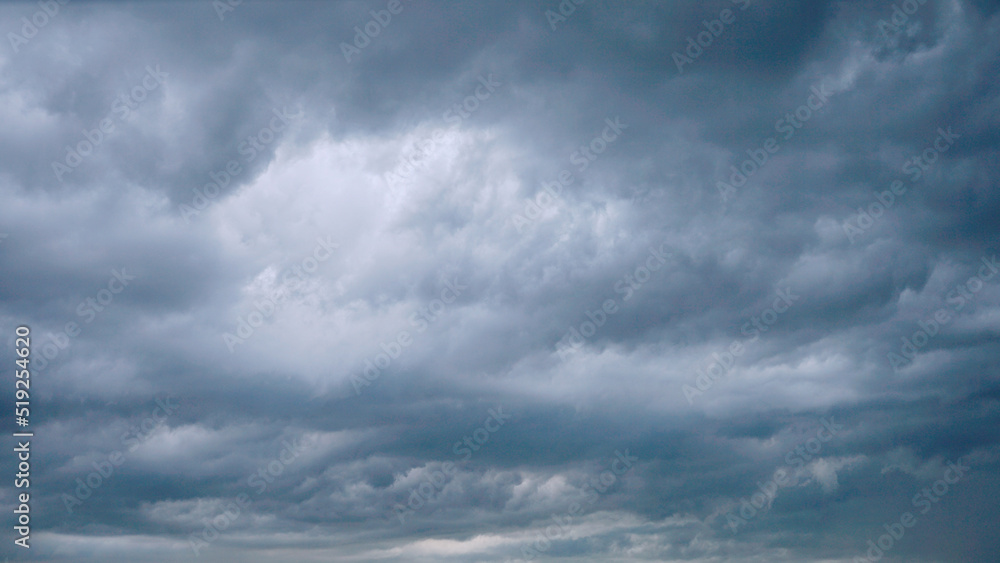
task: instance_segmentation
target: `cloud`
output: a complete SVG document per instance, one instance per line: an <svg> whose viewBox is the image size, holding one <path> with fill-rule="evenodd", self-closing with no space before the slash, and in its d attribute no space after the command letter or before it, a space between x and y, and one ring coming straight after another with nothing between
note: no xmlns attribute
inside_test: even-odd
<svg viewBox="0 0 1000 563"><path fill-rule="evenodd" d="M32 513L32 550L51 561L188 561L191 540L244 492L253 499L197 557L205 561L480 561L517 560L543 536L537 559L605 560L824 561L853 559L878 527L911 508L914 493L938 480L944 460L970 457L974 469L892 553L942 562L990 559L996 551L997 441L997 284L960 292L998 250L995 61L1000 48L997 6L976 0L916 3L734 1L581 3L553 30L545 11L560 11L560 2L403 4L347 62L340 46L392 3L373 2L243 2L219 16L214 3L67 3L26 43L0 51L0 155L0 270L0 319L8 337L0 359L14 362L14 327L28 324L32 333L32 423L39 455L32 458ZM167 395L181 405L71 514L61 500ZM787 464L798 479L734 535L724 514ZM898 371L886 359L943 307L954 317ZM475 432L498 404L513 414L470 459L456 459L454 444ZM807 441L825 416L847 429L796 467L785 454ZM448 462L456 466L430 499L401 523L393 510ZM13 2L0 7L0 29L18 33L41 5ZM705 31L712 41L679 73L674 57ZM600 481L625 449L639 460L607 487ZM296 461L267 469L293 439L310 444ZM105 305L112 270L136 276ZM748 162L745 181L723 199L718 187ZM92 147L69 172L53 169L86 141ZM690 402L682 390L702 373L712 385ZM802 296L770 322L778 291ZM712 21L728 8L738 16L716 35ZM574 521L546 538L554 514ZM941 130L955 132L947 151L934 147ZM8 483L1 492L12 503L18 490Z"/></svg>

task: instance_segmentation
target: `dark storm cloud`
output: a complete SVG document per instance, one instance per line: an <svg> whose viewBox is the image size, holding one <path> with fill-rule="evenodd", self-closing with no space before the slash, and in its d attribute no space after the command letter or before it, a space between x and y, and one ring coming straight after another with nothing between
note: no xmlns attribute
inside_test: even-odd
<svg viewBox="0 0 1000 563"><path fill-rule="evenodd" d="M2 95L0 245L2 321L8 336L19 323L32 326L34 355L50 356L34 380L33 555L52 561L312 560L475 561L521 560L852 561L908 510L918 519L885 557L945 561L987 560L997 551L997 281L982 267L998 254L995 67L1000 48L997 3L980 1L583 3L223 2L68 3L26 42L0 52ZM925 514L912 499L959 459L971 467ZM40 5L14 2L1 10L0 30L18 33ZM66 501L117 452L124 457L80 505ZM748 519L746 506L781 470L794 477ZM164 397L177 401L177 411L142 430ZM110 300L109 280L122 268L136 278ZM511 415L497 431L483 430L497 407ZM842 426L829 441L816 441L826 421ZM922 329L927 342L905 353L905 342ZM487 98L475 94L484 81L499 83ZM776 305L783 292L797 296L785 311ZM926 329L942 308L950 319Z"/></svg>

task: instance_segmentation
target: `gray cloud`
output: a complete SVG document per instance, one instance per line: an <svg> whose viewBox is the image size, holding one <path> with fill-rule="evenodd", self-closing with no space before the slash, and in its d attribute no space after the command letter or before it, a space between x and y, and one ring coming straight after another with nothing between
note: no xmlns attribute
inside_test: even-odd
<svg viewBox="0 0 1000 563"><path fill-rule="evenodd" d="M38 561L191 561L193 537L202 561L518 561L524 559L582 561L853 561L908 510L918 521L886 551L885 560L988 561L997 552L998 284L988 279L973 294L968 282L1000 249L996 209L998 5L983 0L789 3L767 1L430 4L407 1L348 62L341 49L391 2L242 2L222 14L206 2L67 2L28 40L1 48L0 227L2 362L14 363L15 326L32 330L32 551L6 543L3 556ZM734 534L725 519L783 467L796 476ZM500 404L512 416L469 460L453 451ZM117 451L141 441L72 513L64 498ZM924 514L914 498L959 458L971 468ZM890 359L941 309L951 317L895 370ZM42 5L23 2L0 7L0 30L19 34ZM818 451L787 457L816 434L825 418L844 428ZM436 490L401 523L395 509L426 481ZM148 432L141 429L158 400L170 396L180 407ZM723 199L718 186L749 160L752 174ZM94 147L70 172L53 170L85 141ZM770 322L777 291L789 289L801 298ZM710 387L688 402L682 389L702 372ZM675 61L705 31L702 51L680 70ZM115 294L108 282L123 269L136 278ZM638 461L618 475L613 461L625 450ZM475 98L485 76L500 84L488 96ZM0 491L11 507L21 491L8 482ZM412 171L387 181L406 158L417 161ZM957 135L930 155L941 128ZM294 442L308 445L287 463L281 454ZM600 136L615 119L626 126L612 139ZM644 277L651 247L664 258ZM735 15L721 30L711 22L728 9ZM567 18L552 26L545 12L563 9ZM16 458L5 455L0 468L15 475ZM810 101L815 86L829 92L823 104ZM252 334L226 344L244 322ZM319 240L333 250L314 260Z"/></svg>

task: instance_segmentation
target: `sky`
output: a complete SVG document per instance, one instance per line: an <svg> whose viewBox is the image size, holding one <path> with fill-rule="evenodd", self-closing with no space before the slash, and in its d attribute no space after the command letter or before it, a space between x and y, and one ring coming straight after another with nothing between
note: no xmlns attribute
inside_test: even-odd
<svg viewBox="0 0 1000 563"><path fill-rule="evenodd" d="M7 530L0 557L38 562L683 562L995 562L1000 551L1000 191L1000 81L1000 2L983 0L425 1L414 0L101 2L44 0L0 5L0 358L6 374L0 399L9 430L33 436L5 438L0 493ZM29 347L30 417L16 423L15 361ZM31 472L16 478L25 456Z"/></svg>

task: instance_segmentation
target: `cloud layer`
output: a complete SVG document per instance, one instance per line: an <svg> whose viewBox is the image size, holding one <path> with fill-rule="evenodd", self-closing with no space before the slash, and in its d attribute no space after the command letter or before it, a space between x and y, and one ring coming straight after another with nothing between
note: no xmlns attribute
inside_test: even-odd
<svg viewBox="0 0 1000 563"><path fill-rule="evenodd" d="M0 51L0 233L2 361L14 363L14 327L32 327L33 546L26 560L49 561L852 561L989 561L997 554L1000 444L998 150L1000 4L986 0L630 2L231 2L8 3L0 11L9 45ZM23 560L29 552L7 542L2 554ZM11 507L19 491L6 482L0 492ZM0 467L13 476L16 460L5 455Z"/></svg>

